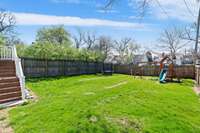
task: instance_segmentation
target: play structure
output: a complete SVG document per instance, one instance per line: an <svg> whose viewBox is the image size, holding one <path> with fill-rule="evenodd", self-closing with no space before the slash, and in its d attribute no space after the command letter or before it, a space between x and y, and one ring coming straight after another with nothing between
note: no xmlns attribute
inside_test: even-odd
<svg viewBox="0 0 200 133"><path fill-rule="evenodd" d="M175 77L179 83L180 81L180 79L176 73L174 69L174 63L173 58L172 60L169 56L165 56L159 63L160 63L160 68L159 72L160 70L159 79L160 83L164 83L168 81L171 81L172 82Z"/></svg>
<svg viewBox="0 0 200 133"><path fill-rule="evenodd" d="M149 59L151 59L149 55L146 57L149 57L148 60L149 61L139 62L139 65L136 66L132 65L131 68L131 75L134 75L135 77L139 76L141 79L143 75L150 76L154 76L159 74L159 82L162 83L168 82L172 82L177 81L175 82L180 82L180 78L181 74L176 68L175 70L176 60L176 59L177 58L166 55L162 55L162 59L159 61L154 61ZM148 75L147 73L148 70ZM175 79L177 80L174 80Z"/></svg>

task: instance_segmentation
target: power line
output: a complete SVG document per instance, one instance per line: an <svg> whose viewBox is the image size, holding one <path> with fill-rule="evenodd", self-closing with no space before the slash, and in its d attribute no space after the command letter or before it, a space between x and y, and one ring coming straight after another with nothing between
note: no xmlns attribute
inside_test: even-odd
<svg viewBox="0 0 200 133"><path fill-rule="evenodd" d="M169 15L168 14L165 9L164 9L159 1L160 0L155 0L158 5L165 15L170 19Z"/></svg>
<svg viewBox="0 0 200 133"><path fill-rule="evenodd" d="M192 11L189 7L186 1L187 0L183 0L186 7L189 13L189 15L190 13L192 17L195 17L194 13Z"/></svg>
<svg viewBox="0 0 200 133"><path fill-rule="evenodd" d="M161 4L159 0L155 0L157 4L163 12L168 18L170 21L170 15L168 13ZM174 28L176 28L176 26L173 22L171 23ZM170 25L169 22L168 25Z"/></svg>
<svg viewBox="0 0 200 133"><path fill-rule="evenodd" d="M167 12L164 8L159 1L159 0L155 0L158 5L163 12L170 19L170 17ZM196 50L198 46L198 41L196 41L196 45L195 45L195 51L198 51ZM172 23L173 27L176 27L174 23ZM197 38L199 36L199 33L197 33ZM190 9L191 13L193 12ZM193 13L194 17L196 16ZM187 5L187 3L186 3L187 6L188 6L189 9L189 6ZM200 12L200 8L199 8L199 12ZM200 23L200 20L199 20L199 23ZM198 39L195 39L198 40ZM184 0L186 2L186 1ZM200 18L199 18L200 19ZM199 32L199 31L198 32Z"/></svg>

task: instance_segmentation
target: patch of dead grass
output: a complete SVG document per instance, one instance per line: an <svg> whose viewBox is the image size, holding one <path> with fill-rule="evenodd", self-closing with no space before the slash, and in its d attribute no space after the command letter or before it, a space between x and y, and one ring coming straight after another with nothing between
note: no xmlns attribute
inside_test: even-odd
<svg viewBox="0 0 200 133"><path fill-rule="evenodd" d="M0 133L13 133L14 132L12 128L9 123L8 117L8 113L9 109L4 109L0 110Z"/></svg>
<svg viewBox="0 0 200 133"><path fill-rule="evenodd" d="M132 119L125 117L107 117L107 119L106 117L107 121L121 126L123 129L131 129L136 132L138 133L142 132L143 126L142 122L140 122L140 121L136 119Z"/></svg>

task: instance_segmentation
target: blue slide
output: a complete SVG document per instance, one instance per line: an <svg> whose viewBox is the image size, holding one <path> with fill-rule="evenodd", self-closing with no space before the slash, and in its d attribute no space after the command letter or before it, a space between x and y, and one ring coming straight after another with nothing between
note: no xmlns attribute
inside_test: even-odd
<svg viewBox="0 0 200 133"><path fill-rule="evenodd" d="M160 83L165 83L165 81L167 74L167 69L162 69L160 73L159 78Z"/></svg>

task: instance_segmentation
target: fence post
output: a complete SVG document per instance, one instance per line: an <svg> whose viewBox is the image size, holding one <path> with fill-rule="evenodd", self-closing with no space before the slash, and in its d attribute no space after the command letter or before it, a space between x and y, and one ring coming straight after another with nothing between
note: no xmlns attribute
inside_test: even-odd
<svg viewBox="0 0 200 133"><path fill-rule="evenodd" d="M200 83L200 65L196 65L195 67L196 71L196 76L195 77L197 85L199 85Z"/></svg>
<svg viewBox="0 0 200 133"><path fill-rule="evenodd" d="M111 63L111 71L113 74L113 63Z"/></svg>
<svg viewBox="0 0 200 133"><path fill-rule="evenodd" d="M48 60L46 58L45 63L45 76L48 77Z"/></svg>
<svg viewBox="0 0 200 133"><path fill-rule="evenodd" d="M24 58L21 58L21 63L23 72L25 73L25 70L24 67L25 69L24 64Z"/></svg>
<svg viewBox="0 0 200 133"><path fill-rule="evenodd" d="M65 74L65 60L62 60L62 71L64 77Z"/></svg>

